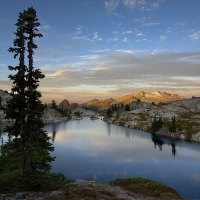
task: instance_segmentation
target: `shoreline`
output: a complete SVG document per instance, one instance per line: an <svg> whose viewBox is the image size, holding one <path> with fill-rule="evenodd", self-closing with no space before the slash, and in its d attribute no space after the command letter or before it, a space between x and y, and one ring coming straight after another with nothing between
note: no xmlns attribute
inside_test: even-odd
<svg viewBox="0 0 200 200"><path fill-rule="evenodd" d="M55 190L45 191L28 191L16 192L4 194L0 194L0 199L14 200L25 199L35 199L46 200L53 199L58 200L56 199L62 200L66 199L73 200L91 199L118 200L127 200L125 199L134 200L150 200L154 199L157 200L161 199L168 200L174 199L175 200L183 200L184 198L174 189L162 183L148 179L137 177L134 178L116 179L112 181L104 183L99 182L94 180L80 180L78 179L69 183L67 183L62 187Z"/></svg>
<svg viewBox="0 0 200 200"><path fill-rule="evenodd" d="M171 135L162 134L162 132L156 133L150 132L150 131L143 128L138 127L136 128L137 127L132 127L123 125L116 123L115 124L112 120L112 122L104 118L103 121L109 124L115 125L121 127L128 128L130 129L143 131L155 136L165 139L168 139L176 141L181 141L190 142L198 144L200 144L200 141L194 140L191 139L191 140L184 138L179 137Z"/></svg>
<svg viewBox="0 0 200 200"><path fill-rule="evenodd" d="M108 118L104 117L103 119L98 118L98 119L103 121L109 124L118 126L135 130L138 130L143 131L155 136L159 137L163 139L168 139L176 141L181 141L190 142L198 144L200 144L200 141L192 140L191 138L191 140L179 137L163 134L161 133L163 132L155 133L151 132L148 130L143 129L145 128L133 127L128 126L117 124L119 123L114 123L112 120L112 122L106 119ZM74 120L81 120L86 117L90 117L88 116L82 116L84 117L76 118L78 117L66 118L68 117L59 118L59 119L57 118L53 120L47 121L44 122L44 125L52 124L61 123ZM4 120L1 119L0 122L2 122L4 124L12 123L12 121Z"/></svg>

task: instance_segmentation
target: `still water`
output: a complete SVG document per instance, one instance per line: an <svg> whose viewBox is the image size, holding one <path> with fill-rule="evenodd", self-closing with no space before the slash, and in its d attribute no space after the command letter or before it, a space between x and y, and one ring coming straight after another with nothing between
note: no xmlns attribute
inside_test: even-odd
<svg viewBox="0 0 200 200"><path fill-rule="evenodd" d="M117 178L126 177L134 177L138 176L162 182L174 188L184 197L188 199L200 199L200 144L172 140L155 137L148 133L140 131L117 126L106 123L101 120L91 120L88 118L83 118L85 119L46 125L45 128L51 138L55 148L53 155L56 156L56 160L52 164L52 172L61 172L67 177L73 179L84 179L93 178L102 182L111 180Z"/></svg>
<svg viewBox="0 0 200 200"><path fill-rule="evenodd" d="M65 122L54 124L50 124L45 127L51 137L55 147L54 155L56 156L56 160L53 163L53 172L62 172L67 177L74 179L82 179L93 178L100 181L107 181L121 177L133 177L138 176L151 179L162 182L174 188L184 197L191 199L200 199L200 144L172 140L155 137L148 133L140 131L117 126L106 123L101 120L91 120L87 117L82 120Z"/></svg>

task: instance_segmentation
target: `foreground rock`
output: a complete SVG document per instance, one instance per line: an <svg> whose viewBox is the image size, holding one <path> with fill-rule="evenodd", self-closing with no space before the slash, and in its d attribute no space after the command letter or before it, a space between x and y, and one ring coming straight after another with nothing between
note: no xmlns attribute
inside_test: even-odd
<svg viewBox="0 0 200 200"><path fill-rule="evenodd" d="M106 183L106 184L99 183L95 181L79 180L72 183L67 184L61 189L56 191L48 192L40 192L36 193L32 192L33 193L23 192L14 194L6 195L0 195L0 200L66 200L64 199L71 200L84 200L82 199L89 200L125 200L153 200L153 199L157 200L161 199L166 200L182 200L179 194L174 190L159 183L155 182L145 179L137 178L132 179L121 179L114 181L110 184ZM127 183L129 187L127 187ZM136 189L129 189L134 188Z"/></svg>

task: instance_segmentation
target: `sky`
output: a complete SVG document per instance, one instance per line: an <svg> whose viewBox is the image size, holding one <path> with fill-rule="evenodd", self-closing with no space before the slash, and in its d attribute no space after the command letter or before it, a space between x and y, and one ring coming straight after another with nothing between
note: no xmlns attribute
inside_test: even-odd
<svg viewBox="0 0 200 200"><path fill-rule="evenodd" d="M38 48L34 56L34 66L41 69L46 77L41 83L39 89L42 93L44 102L54 99L58 102L63 99L67 99L71 102L84 102L96 98L103 99L112 97L115 98L131 93L141 91L163 91L175 93L188 97L193 96L200 96L200 1L198 0L0 0L1 4L0 11L0 88L4 90L10 90L12 84L8 78L8 65L17 65L18 61L14 59L12 54L7 51L12 44L16 28L15 24L19 15L19 13L31 6L35 7L40 23L40 31L45 36L37 40Z"/></svg>

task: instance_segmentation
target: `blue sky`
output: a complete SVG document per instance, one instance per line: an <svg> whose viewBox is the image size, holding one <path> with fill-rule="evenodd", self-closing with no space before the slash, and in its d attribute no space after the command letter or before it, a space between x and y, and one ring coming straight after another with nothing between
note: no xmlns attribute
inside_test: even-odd
<svg viewBox="0 0 200 200"><path fill-rule="evenodd" d="M0 15L0 88L9 90L11 84L7 77L9 73L7 69L8 65L17 64L12 55L6 51L12 45L13 35L18 14L29 6L34 6L41 24L40 31L44 34L43 38L37 41L39 47L35 55L35 66L41 68L47 77L42 81L40 89L42 91L44 100L56 99L58 101L64 98L74 101L82 102L94 98L118 97L125 94L141 90L152 91L158 90L178 93L185 96L200 95L199 87L200 83L200 17L199 13L200 7L200 0L56 0L8 0L1 2Z"/></svg>

